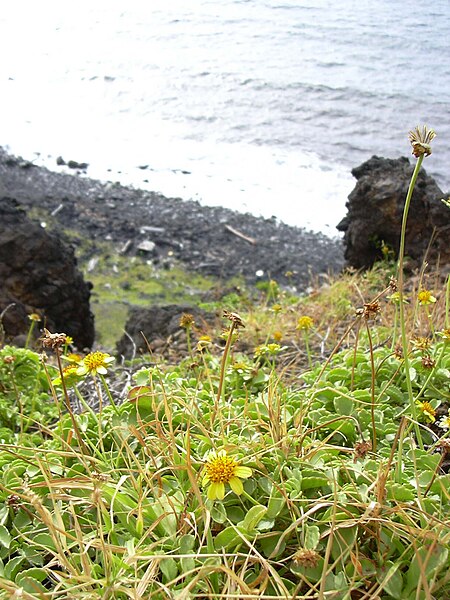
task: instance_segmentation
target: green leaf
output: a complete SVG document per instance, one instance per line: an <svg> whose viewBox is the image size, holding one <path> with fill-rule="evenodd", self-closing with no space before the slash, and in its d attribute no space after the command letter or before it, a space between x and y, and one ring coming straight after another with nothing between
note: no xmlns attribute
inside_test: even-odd
<svg viewBox="0 0 450 600"><path fill-rule="evenodd" d="M402 600L403 598L402 594L403 582L403 578L400 569L400 563L395 564L389 561L386 566L390 566L386 573L386 568L380 571L377 577L378 582L386 592L396 600Z"/></svg>
<svg viewBox="0 0 450 600"><path fill-rule="evenodd" d="M12 538L9 532L4 525L0 525L0 544L4 547L8 549L9 549Z"/></svg>
<svg viewBox="0 0 450 600"><path fill-rule="evenodd" d="M428 582L434 576L435 572L443 568L447 568L448 549L436 543L432 548L425 546L416 550L406 576L406 581L405 594L406 596L418 588L423 586L421 582L424 576Z"/></svg>
<svg viewBox="0 0 450 600"><path fill-rule="evenodd" d="M239 535L238 528L230 526L226 528L222 531L215 537L214 544L216 551L225 550L236 550L243 542L242 536Z"/></svg>
<svg viewBox="0 0 450 600"><path fill-rule="evenodd" d="M286 503L285 497L281 494L280 490L274 486L272 489L270 498L268 504L266 517L269 519L273 519L279 515Z"/></svg>
<svg viewBox="0 0 450 600"><path fill-rule="evenodd" d="M320 529L316 526L310 526L306 525L305 529L304 548L311 550L315 550L319 542L320 538Z"/></svg>
<svg viewBox="0 0 450 600"><path fill-rule="evenodd" d="M186 554L190 552L194 549L195 543L195 537L191 534L184 534L180 539L180 543L179 547L181 555L182 554Z"/></svg>
<svg viewBox="0 0 450 600"><path fill-rule="evenodd" d="M249 533L253 531L266 514L267 512L267 508L261 505L257 505L252 507L247 513L243 521L239 524L243 529L245 531Z"/></svg>
<svg viewBox="0 0 450 600"><path fill-rule="evenodd" d="M353 400L350 398L342 396L334 398L334 403L335 411L340 415L348 415L352 414L354 405L353 404Z"/></svg>
<svg viewBox="0 0 450 600"><path fill-rule="evenodd" d="M178 573L178 569L176 561L172 558L168 557L162 559L160 563L160 569L164 576L166 583L171 581L177 577Z"/></svg>
<svg viewBox="0 0 450 600"><path fill-rule="evenodd" d="M409 502L413 501L416 497L416 492L410 487L402 484L391 482L386 483L387 498L390 500L394 500L400 502Z"/></svg>
<svg viewBox="0 0 450 600"><path fill-rule="evenodd" d="M4 577L9 580L14 581L16 576L19 571L22 564L25 559L21 556L17 556L8 561L5 565L4 572Z"/></svg>
<svg viewBox="0 0 450 600"><path fill-rule="evenodd" d="M227 513L225 508L223 504L221 503L215 503L211 511L211 517L214 522L221 524L225 523L227 520Z"/></svg>
<svg viewBox="0 0 450 600"><path fill-rule="evenodd" d="M244 519L245 515L244 511L243 510L240 506L233 505L226 507L226 515L229 520L232 524L237 524Z"/></svg>

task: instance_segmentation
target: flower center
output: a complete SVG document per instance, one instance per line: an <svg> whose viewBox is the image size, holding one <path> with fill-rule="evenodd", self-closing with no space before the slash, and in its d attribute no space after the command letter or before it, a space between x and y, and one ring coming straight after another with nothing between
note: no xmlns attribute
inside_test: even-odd
<svg viewBox="0 0 450 600"><path fill-rule="evenodd" d="M221 456L213 459L205 464L205 470L210 481L214 483L228 483L232 477L235 476L235 471L238 464L233 458L226 456Z"/></svg>
<svg viewBox="0 0 450 600"><path fill-rule="evenodd" d="M91 370L95 369L103 365L104 361L107 355L99 351L89 354L85 357L84 362L87 368Z"/></svg>

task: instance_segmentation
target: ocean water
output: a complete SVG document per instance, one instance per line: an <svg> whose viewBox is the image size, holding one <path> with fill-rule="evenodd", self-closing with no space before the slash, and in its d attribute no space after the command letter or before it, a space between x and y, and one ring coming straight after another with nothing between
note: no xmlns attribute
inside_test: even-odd
<svg viewBox="0 0 450 600"><path fill-rule="evenodd" d="M50 0L26 3L8 2L0 10L0 98L0 146L58 171L56 156L89 163L88 175L215 205L222 205L335 235L335 226L345 214L345 201L355 182L349 170L375 154L392 158L411 154L406 134L418 124L426 123L438 132L431 155L424 166L446 192L450 187L450 2L437 0L425 4L410 0L181 0L81 0L76 4Z"/></svg>

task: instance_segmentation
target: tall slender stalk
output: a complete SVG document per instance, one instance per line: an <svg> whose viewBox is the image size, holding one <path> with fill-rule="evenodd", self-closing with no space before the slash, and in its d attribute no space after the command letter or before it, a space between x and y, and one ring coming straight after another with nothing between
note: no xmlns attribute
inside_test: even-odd
<svg viewBox="0 0 450 600"><path fill-rule="evenodd" d="M411 413L414 420L414 424L417 441L422 449L423 445L419 426L417 422L417 412L413 394L410 367L408 341L406 329L404 298L404 263L407 219L413 192L423 160L423 154L417 160L411 179L408 190L403 212L398 263L398 282L399 304L399 317L401 333L404 364L405 377L410 405Z"/></svg>

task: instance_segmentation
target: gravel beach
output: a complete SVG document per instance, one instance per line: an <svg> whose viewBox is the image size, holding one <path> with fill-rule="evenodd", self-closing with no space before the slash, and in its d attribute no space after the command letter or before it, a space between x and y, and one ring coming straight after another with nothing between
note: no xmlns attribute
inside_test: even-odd
<svg viewBox="0 0 450 600"><path fill-rule="evenodd" d="M310 283L311 276L339 271L344 263L341 239L332 239L320 234L289 226L274 219L265 219L219 207L204 207L197 202L165 197L159 194L122 186L116 183L103 183L89 178L84 170L55 166L55 172L9 154L0 148L0 197L14 197L32 216L36 216L52 229L77 231L80 237L96 242L108 240L124 255L133 255L139 252L147 252L155 264L177 259L187 268L203 274L226 278L241 274L250 284L259 280L272 279L301 291Z"/></svg>

